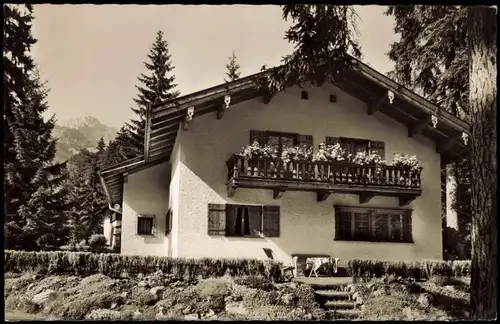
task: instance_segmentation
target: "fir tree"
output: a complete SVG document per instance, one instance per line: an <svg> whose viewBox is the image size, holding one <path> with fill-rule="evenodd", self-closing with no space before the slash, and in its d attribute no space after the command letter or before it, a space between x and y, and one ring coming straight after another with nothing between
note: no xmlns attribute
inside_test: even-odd
<svg viewBox="0 0 500 324"><path fill-rule="evenodd" d="M356 14L353 8L349 6L331 5L308 5L297 4L293 5L282 5L284 19L292 18L292 25L285 34L285 38L294 45L294 51L290 54L283 57L281 66L267 70L265 65L261 70L266 71L265 78L258 80L260 87L272 94L287 87L295 85L302 86L309 81L314 86L326 83L338 84L345 75L343 72L355 65L356 61L348 53L352 54L357 58L361 57L360 48L355 38L356 28Z"/></svg>
<svg viewBox="0 0 500 324"><path fill-rule="evenodd" d="M149 54L147 56L150 62L144 62L145 67L149 71L149 75L143 73L137 78L142 85L136 87L139 92L138 96L134 100L137 106L131 110L137 115L137 119L132 119L124 131L130 139L131 147L126 149L131 150L131 154L135 156L143 152L146 110L148 104L155 104L178 97L179 91L175 90L177 86L175 83L175 76L173 73L174 67L171 61L171 55L169 54L168 43L163 37L163 32L159 30Z"/></svg>
<svg viewBox="0 0 500 324"><path fill-rule="evenodd" d="M239 73L240 65L238 65L236 60L237 58L235 54L235 51L233 50L232 54L229 58L229 62L226 66L227 70L226 74L227 78L228 79L224 78L225 83L230 82L239 79L241 73L240 72Z"/></svg>
<svg viewBox="0 0 500 324"><path fill-rule="evenodd" d="M98 152L101 152L105 150L106 146L103 136L102 138L101 136L97 144L96 148Z"/></svg>
<svg viewBox="0 0 500 324"><path fill-rule="evenodd" d="M394 17L395 21L394 31L401 36L399 41L392 43L388 56L395 64L395 68L389 75L403 85L409 88L458 117L468 119L469 81L469 64L467 38L467 7L453 6L398 5L389 7L385 14ZM451 174L446 174L446 169L442 170L444 182L449 175L456 179L457 184L452 203L457 214L459 229L459 234L466 246L467 255L462 255L461 258L470 258L470 231L472 218L471 207L469 157L465 158L451 165Z"/></svg>
<svg viewBox="0 0 500 324"><path fill-rule="evenodd" d="M37 42L31 33L31 23L33 19L33 9L31 5L7 5L3 4L4 14L4 117L4 176L5 248L34 249L62 244L64 240L63 227L65 212L67 205L67 192L63 185L65 164L52 165L55 154L55 141L52 136L55 121L54 116L45 122L42 115L47 110L46 91L39 77L33 60L29 54L30 47Z"/></svg>
<svg viewBox="0 0 500 324"><path fill-rule="evenodd" d="M402 36L400 40L392 44L388 56L395 64L395 69L389 75L403 85L422 95L454 115L463 118L467 117L469 88L467 41L467 11L465 7L453 6L402 5L388 7L386 14L394 17L396 23L394 31Z"/></svg>
<svg viewBox="0 0 500 324"><path fill-rule="evenodd" d="M100 153L105 152L104 150L92 153L84 149L70 159L68 168L69 174L69 178L68 185L71 189L71 194L73 206L69 213L70 240L73 245L83 240L87 241L91 234L102 232L102 226L103 218L107 205L106 198L101 185L97 173ZM102 147L99 143L98 147Z"/></svg>
<svg viewBox="0 0 500 324"><path fill-rule="evenodd" d="M105 151L103 160L104 160L103 164L107 167L114 165L141 154L142 152L138 153L138 148L135 146L134 137L131 137L131 133L124 125L119 131L116 136L114 140L110 142ZM133 132L132 136L135 135Z"/></svg>

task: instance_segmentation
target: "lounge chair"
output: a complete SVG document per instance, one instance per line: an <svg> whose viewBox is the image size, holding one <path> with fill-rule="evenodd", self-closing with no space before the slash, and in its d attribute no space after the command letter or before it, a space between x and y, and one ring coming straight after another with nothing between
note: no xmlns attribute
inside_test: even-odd
<svg viewBox="0 0 500 324"><path fill-rule="evenodd" d="M281 269L283 277L286 280L290 280L294 277L296 276L296 258L294 258L294 265L283 265ZM272 249L267 248L263 248L264 252L269 259L273 260L277 260L274 256Z"/></svg>

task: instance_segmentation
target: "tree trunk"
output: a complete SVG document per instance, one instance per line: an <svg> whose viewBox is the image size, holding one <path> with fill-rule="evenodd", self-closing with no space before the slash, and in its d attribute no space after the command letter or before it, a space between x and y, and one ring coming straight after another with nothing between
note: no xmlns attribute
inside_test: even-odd
<svg viewBox="0 0 500 324"><path fill-rule="evenodd" d="M471 315L473 319L496 319L497 307L497 212L496 193L497 189L496 146L496 98L497 84L496 57L497 51L496 46L497 30L496 9L478 6L470 6L468 10L468 30L470 89L471 131L472 213L472 263L471 286Z"/></svg>

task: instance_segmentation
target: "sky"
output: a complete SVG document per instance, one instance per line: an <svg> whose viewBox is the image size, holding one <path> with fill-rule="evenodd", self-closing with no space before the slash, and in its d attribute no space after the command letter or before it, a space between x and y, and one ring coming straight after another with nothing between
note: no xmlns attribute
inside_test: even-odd
<svg viewBox="0 0 500 324"><path fill-rule="evenodd" d="M106 125L119 128L134 115L130 108L134 106L133 98L137 95L138 75L147 72L143 64L154 40L157 31L161 29L168 42L178 89L184 95L223 83L228 59L234 49L241 69L241 77L259 72L262 65L273 66L279 64L281 57L292 51L292 45L282 38L289 24L282 19L280 7L275 6L217 5L35 5L33 33L38 40L32 52L40 70L42 78L46 80L49 88L47 117L55 114L59 124L66 124L70 119L88 116L95 117ZM363 61L385 75L394 66L386 56L390 44L398 39L393 30L393 19L384 15L385 6L355 6L359 19L358 26L359 40L364 56Z"/></svg>

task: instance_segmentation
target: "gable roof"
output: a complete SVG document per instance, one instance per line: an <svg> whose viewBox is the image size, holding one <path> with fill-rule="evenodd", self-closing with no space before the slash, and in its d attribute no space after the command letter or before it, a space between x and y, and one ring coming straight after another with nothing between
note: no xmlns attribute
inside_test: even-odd
<svg viewBox="0 0 500 324"><path fill-rule="evenodd" d="M263 98L264 103L268 103L270 99L257 88L256 79L263 73L257 73L231 82L222 84L187 95L156 105L148 107L145 137L145 151L143 155L134 158L101 170L99 174L110 205L121 204L123 192L123 175L141 170L163 162L169 160L179 130L182 124L189 122L188 109L194 107L193 118L213 112L218 112L217 119L224 113L224 97L230 94L230 106L259 97ZM349 72L344 80L338 87L343 91L367 103L368 114L381 113L407 126L409 137L419 133L436 142L436 150L446 160L459 158L469 151L461 140L462 133L469 134L470 125L465 121L456 117L411 91L405 88L362 62L358 61L358 65ZM435 128L431 124L431 115L438 116L438 122ZM388 91L394 94L393 102L389 103L387 99Z"/></svg>

